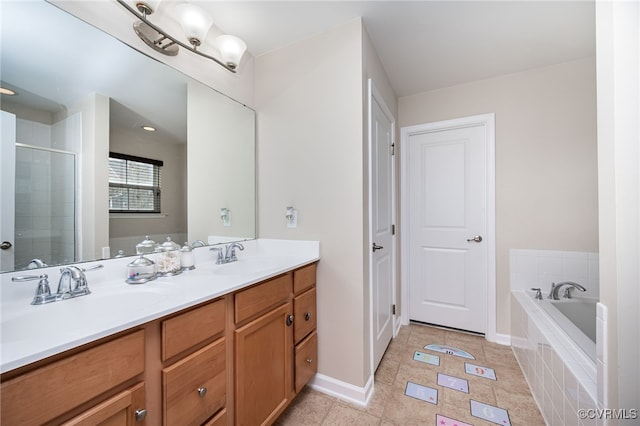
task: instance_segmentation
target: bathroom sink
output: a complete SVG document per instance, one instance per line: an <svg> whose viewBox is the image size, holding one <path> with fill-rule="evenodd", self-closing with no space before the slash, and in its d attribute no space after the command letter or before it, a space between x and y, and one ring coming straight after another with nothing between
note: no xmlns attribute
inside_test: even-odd
<svg viewBox="0 0 640 426"><path fill-rule="evenodd" d="M251 258L247 259L240 259L234 262L216 266L213 271L214 274L223 275L237 275L261 273L269 271L274 271L279 268L279 264L276 258Z"/></svg>

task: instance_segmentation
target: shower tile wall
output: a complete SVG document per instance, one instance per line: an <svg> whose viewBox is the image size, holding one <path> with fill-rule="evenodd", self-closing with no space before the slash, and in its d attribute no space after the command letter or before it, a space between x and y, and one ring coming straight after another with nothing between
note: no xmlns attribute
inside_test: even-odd
<svg viewBox="0 0 640 426"><path fill-rule="evenodd" d="M533 250L511 249L510 254L510 275L511 289L517 291L528 291L532 288L541 288L544 295L548 294L552 283L557 283L563 281L573 281L582 285L588 290L580 296L599 299L599 253L540 250Z"/></svg>
<svg viewBox="0 0 640 426"><path fill-rule="evenodd" d="M17 147L16 151L15 236L15 269L25 268L33 256L52 264L74 262L75 255L75 160L73 155L22 147ZM73 117L52 126L19 118L16 123L16 138L18 143L46 148L73 149L77 147L81 128L78 117ZM75 139L69 135L75 135Z"/></svg>

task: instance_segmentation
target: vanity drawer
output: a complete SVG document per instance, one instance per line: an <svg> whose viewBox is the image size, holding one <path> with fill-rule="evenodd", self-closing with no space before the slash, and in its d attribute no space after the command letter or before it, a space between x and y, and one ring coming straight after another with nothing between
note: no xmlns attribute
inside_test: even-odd
<svg viewBox="0 0 640 426"><path fill-rule="evenodd" d="M199 425L225 406L226 400L226 352L225 337L197 351L191 355L162 370L163 392L163 406L165 425Z"/></svg>
<svg viewBox="0 0 640 426"><path fill-rule="evenodd" d="M166 320L162 322L162 360L164 361L208 339L224 333L225 329L225 302L223 298L213 302Z"/></svg>
<svg viewBox="0 0 640 426"><path fill-rule="evenodd" d="M316 328L316 292L315 288L313 288L294 298L294 341L296 344Z"/></svg>
<svg viewBox="0 0 640 426"><path fill-rule="evenodd" d="M237 324L263 313L287 301L292 291L292 273L287 274L277 277L236 293L235 298L235 322Z"/></svg>
<svg viewBox="0 0 640 426"><path fill-rule="evenodd" d="M123 383L139 374L144 373L144 331L140 330L62 359L2 383L1 388L1 414L0 423L8 425L35 425L45 423Z"/></svg>
<svg viewBox="0 0 640 426"><path fill-rule="evenodd" d="M305 266L295 271L294 272L294 293L297 294L307 289L316 284L316 263Z"/></svg>
<svg viewBox="0 0 640 426"><path fill-rule="evenodd" d="M295 392L298 393L317 372L317 333L315 331L296 347L295 352Z"/></svg>

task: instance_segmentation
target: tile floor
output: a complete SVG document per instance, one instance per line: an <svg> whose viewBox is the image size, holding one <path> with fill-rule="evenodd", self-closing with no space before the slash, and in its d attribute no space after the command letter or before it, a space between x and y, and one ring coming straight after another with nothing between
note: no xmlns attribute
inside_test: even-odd
<svg viewBox="0 0 640 426"><path fill-rule="evenodd" d="M507 410L510 424L516 426L528 426L545 425L510 347L489 343L483 337L415 324L402 327L398 336L391 342L375 375L375 391L367 407L355 405L307 388L293 402L277 421L276 425L347 425L351 426L366 425L395 426L416 425L436 425L436 414L476 426L487 426L496 424L470 415L470 399ZM409 381L438 390L438 401L436 405L405 395L406 386ZM441 373L468 381L469 394L437 385L437 373ZM473 355L474 360L423 349L428 344L444 345L461 349ZM465 374L465 362L494 369L497 380ZM440 356L440 366L435 366L413 360L415 350Z"/></svg>

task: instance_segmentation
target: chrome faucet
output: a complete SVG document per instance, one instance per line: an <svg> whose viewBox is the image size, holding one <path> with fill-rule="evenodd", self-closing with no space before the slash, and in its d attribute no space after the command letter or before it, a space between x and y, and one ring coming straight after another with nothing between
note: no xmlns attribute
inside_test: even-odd
<svg viewBox="0 0 640 426"><path fill-rule="evenodd" d="M241 251L244 250L244 246L240 243L236 242L226 245L225 256L226 263L230 262L237 261L236 253L235 249L237 248L241 250Z"/></svg>
<svg viewBox="0 0 640 426"><path fill-rule="evenodd" d="M238 260L236 254L236 248L240 250L244 250L244 246L241 243L235 242L227 245L224 249L220 247L214 247L210 248L210 251L217 251L218 253L216 261L216 264L224 264L236 261Z"/></svg>
<svg viewBox="0 0 640 426"><path fill-rule="evenodd" d="M64 299L90 294L84 270L76 266L66 266L60 269L61 273L56 294L60 299Z"/></svg>
<svg viewBox="0 0 640 426"><path fill-rule="evenodd" d="M36 258L35 258L31 260L27 266L27 269L33 269L46 267L48 266L43 260Z"/></svg>
<svg viewBox="0 0 640 426"><path fill-rule="evenodd" d="M193 242L191 246L192 246L192 248L200 247L204 247L208 245L202 240L197 240Z"/></svg>
<svg viewBox="0 0 640 426"><path fill-rule="evenodd" d="M37 305L44 304L56 301L56 296L51 293L50 287L47 274L41 274L43 275L23 276L12 277L12 282L21 282L35 280L39 280L35 295L31 303L33 305Z"/></svg>
<svg viewBox="0 0 640 426"><path fill-rule="evenodd" d="M558 293L561 287L566 287L562 297L571 299L571 290L576 289L580 291L585 292L586 288L579 284L574 282L569 281L565 281L557 284L552 283L551 290L549 294L548 298L554 300L559 300Z"/></svg>

